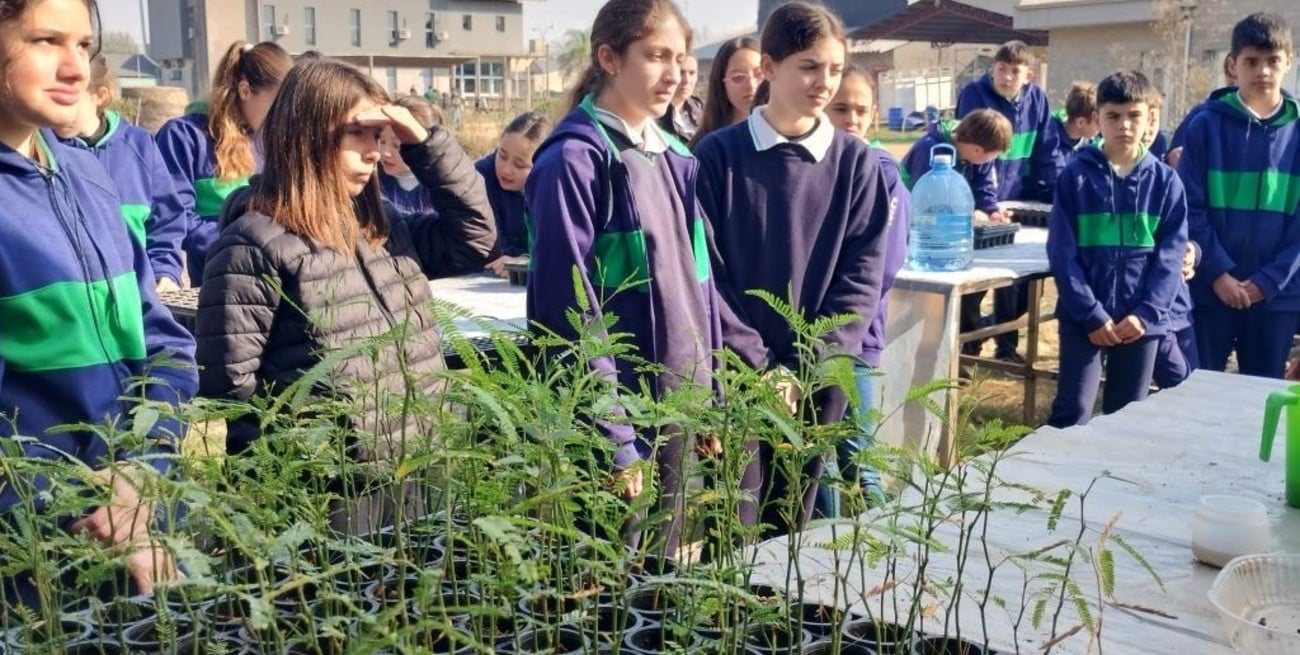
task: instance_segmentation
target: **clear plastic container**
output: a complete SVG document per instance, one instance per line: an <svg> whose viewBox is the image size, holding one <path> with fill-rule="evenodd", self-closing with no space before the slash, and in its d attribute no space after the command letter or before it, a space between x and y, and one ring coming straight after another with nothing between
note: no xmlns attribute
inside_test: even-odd
<svg viewBox="0 0 1300 655"><path fill-rule="evenodd" d="M973 260L974 244L972 213L974 209L974 201L971 189L963 176L953 168L956 162L956 151L951 145L937 144L931 148L931 169L916 182L911 194L912 204L906 265L910 270L929 271L957 271L969 268Z"/></svg>
<svg viewBox="0 0 1300 655"><path fill-rule="evenodd" d="M1201 562L1214 567L1222 567L1235 557L1266 552L1270 546L1271 538L1268 523L1267 510L1264 504L1248 498L1228 495L1206 495L1199 499L1194 515L1192 526L1192 548L1194 557Z"/></svg>

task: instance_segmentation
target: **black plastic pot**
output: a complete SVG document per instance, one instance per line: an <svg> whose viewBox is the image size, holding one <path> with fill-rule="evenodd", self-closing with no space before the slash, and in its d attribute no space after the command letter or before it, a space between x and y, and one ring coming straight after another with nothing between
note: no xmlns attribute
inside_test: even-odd
<svg viewBox="0 0 1300 655"><path fill-rule="evenodd" d="M861 644L874 650L881 655L909 655L912 642L916 639L914 632L897 624L881 622L870 618L847 622L843 629L843 634L847 642Z"/></svg>
<svg viewBox="0 0 1300 655"><path fill-rule="evenodd" d="M875 651L865 645L847 642L842 640L837 649L835 643L831 640L826 640L818 641L805 647L802 651L801 655L878 655Z"/></svg>
<svg viewBox="0 0 1300 655"><path fill-rule="evenodd" d="M580 631L573 626L554 626L554 627L530 629L518 634L512 639L500 644L496 652L517 655L575 655L586 652L588 643Z"/></svg>
<svg viewBox="0 0 1300 655"><path fill-rule="evenodd" d="M670 630L667 625L643 625L625 635L623 640L624 652L634 655L657 655L668 652L695 653L699 648L699 637L692 632L681 633Z"/></svg>
<svg viewBox="0 0 1300 655"><path fill-rule="evenodd" d="M485 646L494 648L500 643L510 640L520 627L515 615L510 612L503 612L497 614L477 613L462 618L458 624L459 628L472 639Z"/></svg>
<svg viewBox="0 0 1300 655"><path fill-rule="evenodd" d="M967 640L954 637L922 637L915 640L912 646L912 655L988 655L983 647Z"/></svg>
<svg viewBox="0 0 1300 655"><path fill-rule="evenodd" d="M629 564L628 577L640 582L652 577L658 577L674 575L677 570L677 563L671 559L655 555L646 555L633 560Z"/></svg>
<svg viewBox="0 0 1300 655"><path fill-rule="evenodd" d="M763 622L751 626L745 632L745 652L751 655L797 655L805 645L812 643L813 639L811 634L793 623L781 622Z"/></svg>
<svg viewBox="0 0 1300 655"><path fill-rule="evenodd" d="M97 626L98 633L102 635L118 635L126 628L142 620L151 619L156 616L157 610L152 598L138 597L134 598L121 598L99 605L94 606L86 612L86 616Z"/></svg>
<svg viewBox="0 0 1300 655"><path fill-rule="evenodd" d="M4 643L8 652L20 653L33 648L38 648L43 652L51 651L51 646L71 644L90 640L94 631L94 627L88 618L80 615L66 615L53 625L43 622L12 629L6 633Z"/></svg>
<svg viewBox="0 0 1300 655"><path fill-rule="evenodd" d="M650 585L632 588L626 595L625 600L626 606L629 610L637 613L648 623L662 623L667 613L674 609L674 603L666 588Z"/></svg>
<svg viewBox="0 0 1300 655"><path fill-rule="evenodd" d="M550 592L544 592L530 595L520 600L517 608L526 616L540 623L553 624L570 621L576 618L577 613L583 609L584 603L576 597Z"/></svg>
<svg viewBox="0 0 1300 655"><path fill-rule="evenodd" d="M373 542L382 547L395 549L397 559L419 566L435 566L441 561L445 554L443 545L444 541L440 534L428 531L405 530L398 534L392 531L383 531L375 535Z"/></svg>
<svg viewBox="0 0 1300 655"><path fill-rule="evenodd" d="M123 634L122 644L128 651L146 653L163 653L179 655L200 654L205 652L201 642L206 641L201 634L200 626L189 618L174 615L165 618L157 617L134 624L125 630Z"/></svg>
<svg viewBox="0 0 1300 655"><path fill-rule="evenodd" d="M850 616L846 610L830 605L808 602L804 602L791 605L791 621L800 622L803 628L813 634L814 638L819 640L841 631Z"/></svg>
<svg viewBox="0 0 1300 655"><path fill-rule="evenodd" d="M217 597L204 608L202 614L203 620L219 632L224 631L230 632L235 631L245 623L251 614L251 609L249 601L235 594L231 593Z"/></svg>

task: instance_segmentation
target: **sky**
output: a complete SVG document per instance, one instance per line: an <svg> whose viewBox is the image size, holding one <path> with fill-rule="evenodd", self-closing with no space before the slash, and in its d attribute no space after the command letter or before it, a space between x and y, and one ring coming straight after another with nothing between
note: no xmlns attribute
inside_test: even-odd
<svg viewBox="0 0 1300 655"><path fill-rule="evenodd" d="M545 0L524 2L524 39L534 38L549 26L554 29L547 31L547 38L557 42L565 30L572 28L589 29L592 20L604 0ZM754 26L757 10L757 0L677 0L696 30L707 28L708 34L717 39ZM105 31L125 31L135 36L138 42L142 42L140 14L141 0L101 0L100 9Z"/></svg>

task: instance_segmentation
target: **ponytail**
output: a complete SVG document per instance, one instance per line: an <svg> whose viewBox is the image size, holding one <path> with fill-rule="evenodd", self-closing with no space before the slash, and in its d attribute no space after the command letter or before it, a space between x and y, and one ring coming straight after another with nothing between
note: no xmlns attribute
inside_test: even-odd
<svg viewBox="0 0 1300 655"><path fill-rule="evenodd" d="M254 44L236 40L227 50L215 72L209 102L209 132L215 142L216 176L219 182L229 182L252 174L255 169L251 129L243 115L239 93L240 82L245 82L251 91L256 92L278 86L292 64L292 59L280 46L269 42Z"/></svg>
<svg viewBox="0 0 1300 655"><path fill-rule="evenodd" d="M595 60L596 56L593 52L591 62L580 77L577 84L570 93L566 111L571 111L579 106L588 95L599 95L604 85L604 71Z"/></svg>

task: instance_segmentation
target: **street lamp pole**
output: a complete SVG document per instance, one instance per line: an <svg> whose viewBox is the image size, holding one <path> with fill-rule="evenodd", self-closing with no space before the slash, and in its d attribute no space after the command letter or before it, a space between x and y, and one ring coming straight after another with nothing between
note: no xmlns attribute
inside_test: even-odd
<svg viewBox="0 0 1300 655"><path fill-rule="evenodd" d="M1185 113L1188 108L1188 88L1190 84L1190 68L1191 40L1194 17L1198 4L1198 0L1179 0L1178 6L1180 11L1180 17L1185 26L1182 71L1182 82L1180 92L1180 111Z"/></svg>
<svg viewBox="0 0 1300 655"><path fill-rule="evenodd" d="M544 28L533 28L533 33L541 36L544 46L544 78L545 92L548 98L551 96L550 73L549 69L550 59L550 42L549 35L555 28L554 24L548 25Z"/></svg>

